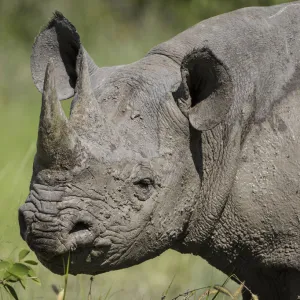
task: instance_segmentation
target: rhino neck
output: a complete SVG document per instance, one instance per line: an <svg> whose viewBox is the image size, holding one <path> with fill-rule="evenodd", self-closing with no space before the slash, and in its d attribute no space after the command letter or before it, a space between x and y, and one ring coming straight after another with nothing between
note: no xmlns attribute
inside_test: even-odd
<svg viewBox="0 0 300 300"><path fill-rule="evenodd" d="M203 257L213 264L211 260L211 246L218 234L215 228L221 228L219 225L222 219L224 212L230 210L228 207L232 188L237 170L237 163L240 151L241 129L237 123L230 127L221 123L211 131L201 132L192 132L192 139L191 148L193 159L199 175L199 189L194 195L195 199L193 212L186 230L186 234L178 250L182 252L192 253Z"/></svg>

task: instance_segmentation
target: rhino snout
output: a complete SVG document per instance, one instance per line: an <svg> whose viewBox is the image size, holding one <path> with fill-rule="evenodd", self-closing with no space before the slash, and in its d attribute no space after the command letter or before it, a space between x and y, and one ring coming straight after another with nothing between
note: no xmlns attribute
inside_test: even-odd
<svg viewBox="0 0 300 300"><path fill-rule="evenodd" d="M80 249L85 248L103 253L103 254L111 247L111 242L108 238L102 239L99 235L99 228L96 223L87 216L79 216L73 215L69 217L65 216L55 217L35 211L29 210L28 202L19 209L19 218L20 232L22 237L36 254L40 260L49 262L53 259L57 260L56 258L64 255L69 252L79 256Z"/></svg>

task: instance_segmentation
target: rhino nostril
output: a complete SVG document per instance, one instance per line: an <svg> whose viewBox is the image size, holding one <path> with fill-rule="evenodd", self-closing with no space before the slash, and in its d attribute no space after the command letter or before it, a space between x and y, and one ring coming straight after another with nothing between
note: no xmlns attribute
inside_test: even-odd
<svg viewBox="0 0 300 300"><path fill-rule="evenodd" d="M78 232L83 231L89 230L91 226L88 224L82 221L78 221L80 222L75 223L73 227L70 231L70 234Z"/></svg>

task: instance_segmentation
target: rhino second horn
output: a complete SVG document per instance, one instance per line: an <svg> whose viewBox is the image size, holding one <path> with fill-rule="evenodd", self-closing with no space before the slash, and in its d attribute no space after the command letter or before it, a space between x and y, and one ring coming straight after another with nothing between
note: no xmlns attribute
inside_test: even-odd
<svg viewBox="0 0 300 300"><path fill-rule="evenodd" d="M76 86L76 91L74 99L72 103L72 107L71 112L70 121L74 128L78 129L86 127L89 127L90 124L94 122L93 119L94 113L96 109L97 104L91 84L88 60L88 55L82 46L78 55L78 67L77 65L78 78Z"/></svg>
<svg viewBox="0 0 300 300"><path fill-rule="evenodd" d="M53 61L50 61L47 66L45 76L42 100L42 105L40 117L37 147L37 157L43 165L60 168L62 167L69 168L74 160L76 146L78 142L75 131L71 127L58 98L55 81L55 70Z"/></svg>

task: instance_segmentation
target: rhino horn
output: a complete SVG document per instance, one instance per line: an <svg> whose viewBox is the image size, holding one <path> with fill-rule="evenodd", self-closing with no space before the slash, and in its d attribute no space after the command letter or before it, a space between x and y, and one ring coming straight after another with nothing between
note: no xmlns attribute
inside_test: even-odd
<svg viewBox="0 0 300 300"><path fill-rule="evenodd" d="M60 168L62 167L67 169L74 165L75 159L78 155L78 148L79 140L76 133L72 128L63 110L60 102L58 98L55 81L55 70L53 61L50 61L47 66L45 76L41 110L37 146L37 157L42 164L48 167L50 166Z"/></svg>
<svg viewBox="0 0 300 300"><path fill-rule="evenodd" d="M71 110L70 121L73 127L80 132L81 128L84 131L92 124L94 123L95 111L97 111L97 102L91 85L89 67L88 54L81 45L81 47L78 56L78 64L77 68L78 78L76 85L75 96L73 100Z"/></svg>

